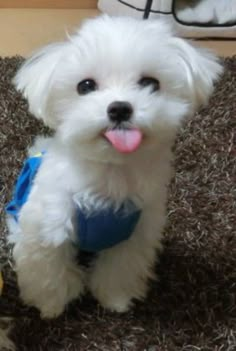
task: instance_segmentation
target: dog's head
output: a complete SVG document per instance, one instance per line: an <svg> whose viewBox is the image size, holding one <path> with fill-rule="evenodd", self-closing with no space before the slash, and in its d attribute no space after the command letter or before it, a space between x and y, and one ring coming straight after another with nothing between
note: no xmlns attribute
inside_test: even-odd
<svg viewBox="0 0 236 351"><path fill-rule="evenodd" d="M45 123L57 131L57 138L72 150L85 156L108 160L114 160L124 154L148 150L172 143L179 123L184 116L192 114L201 105L206 103L213 89L213 84L221 71L221 67L213 55L204 50L197 49L185 41L174 36L167 25L158 21L144 21L128 18L112 18L103 16L88 21L83 25L80 31L63 43L53 44L34 54L20 69L14 80L16 87L23 92L29 103L30 111L37 117L43 119Z"/></svg>

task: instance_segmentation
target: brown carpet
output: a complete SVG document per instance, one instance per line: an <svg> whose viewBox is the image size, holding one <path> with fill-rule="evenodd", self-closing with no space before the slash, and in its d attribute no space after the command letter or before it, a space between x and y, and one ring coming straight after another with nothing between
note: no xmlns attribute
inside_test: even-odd
<svg viewBox="0 0 236 351"><path fill-rule="evenodd" d="M121 315L103 311L92 298L86 297L80 302L73 303L62 317L52 321L41 321L37 310L23 306L18 297L15 278L10 267L11 261L9 250L5 242L6 230L2 211L0 227L1 234L0 261L5 264L4 271L5 284L4 293L0 300L0 314L15 317L15 326L12 331L12 336L19 350L46 351L103 350L142 351L231 351L236 350L236 136L236 57L225 60L225 73L209 105L184 125L178 137L176 148L176 175L170 188L169 213L164 242L165 248L157 268L159 281L152 284L146 301L138 304L131 312ZM14 57L0 60L0 185L1 209L9 198L13 183L25 156L27 147L35 135L44 132L42 125L28 115L26 104L10 85L10 80L20 63L22 58Z"/></svg>

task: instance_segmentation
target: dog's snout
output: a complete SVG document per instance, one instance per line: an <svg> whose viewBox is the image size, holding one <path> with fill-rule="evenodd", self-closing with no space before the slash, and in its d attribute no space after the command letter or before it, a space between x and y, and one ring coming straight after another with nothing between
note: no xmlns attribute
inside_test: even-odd
<svg viewBox="0 0 236 351"><path fill-rule="evenodd" d="M111 121L121 123L119 122L127 121L130 119L133 112L133 110L132 106L129 102L123 101L113 101L108 107L107 112L109 117Z"/></svg>

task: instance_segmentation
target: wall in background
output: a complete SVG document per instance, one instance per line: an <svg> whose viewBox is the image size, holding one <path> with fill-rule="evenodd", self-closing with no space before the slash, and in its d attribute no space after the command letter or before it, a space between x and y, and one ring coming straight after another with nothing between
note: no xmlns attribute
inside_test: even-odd
<svg viewBox="0 0 236 351"><path fill-rule="evenodd" d="M43 8L74 9L72 8L79 9L93 9L97 7L97 0L0 0L0 8Z"/></svg>

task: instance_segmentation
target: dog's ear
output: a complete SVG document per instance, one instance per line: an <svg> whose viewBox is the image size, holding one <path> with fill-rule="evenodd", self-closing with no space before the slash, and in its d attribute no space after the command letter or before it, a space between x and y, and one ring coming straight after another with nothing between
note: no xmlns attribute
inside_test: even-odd
<svg viewBox="0 0 236 351"><path fill-rule="evenodd" d="M43 119L45 123L51 127L54 127L54 120L48 116L45 110L52 86L55 71L61 58L64 48L67 43L59 43L57 44L52 44L45 47L39 51L33 54L30 58L25 61L14 78L13 83L17 90L21 91L26 99L28 100L30 112L38 118Z"/></svg>
<svg viewBox="0 0 236 351"><path fill-rule="evenodd" d="M195 47L183 39L174 37L170 39L170 44L174 52L174 56L178 65L180 70L184 76L184 80L186 84L186 93L189 100L193 105L194 110L200 106L206 104L212 92L214 87L214 83L223 71L223 68L218 59L214 54L209 51L205 49Z"/></svg>

